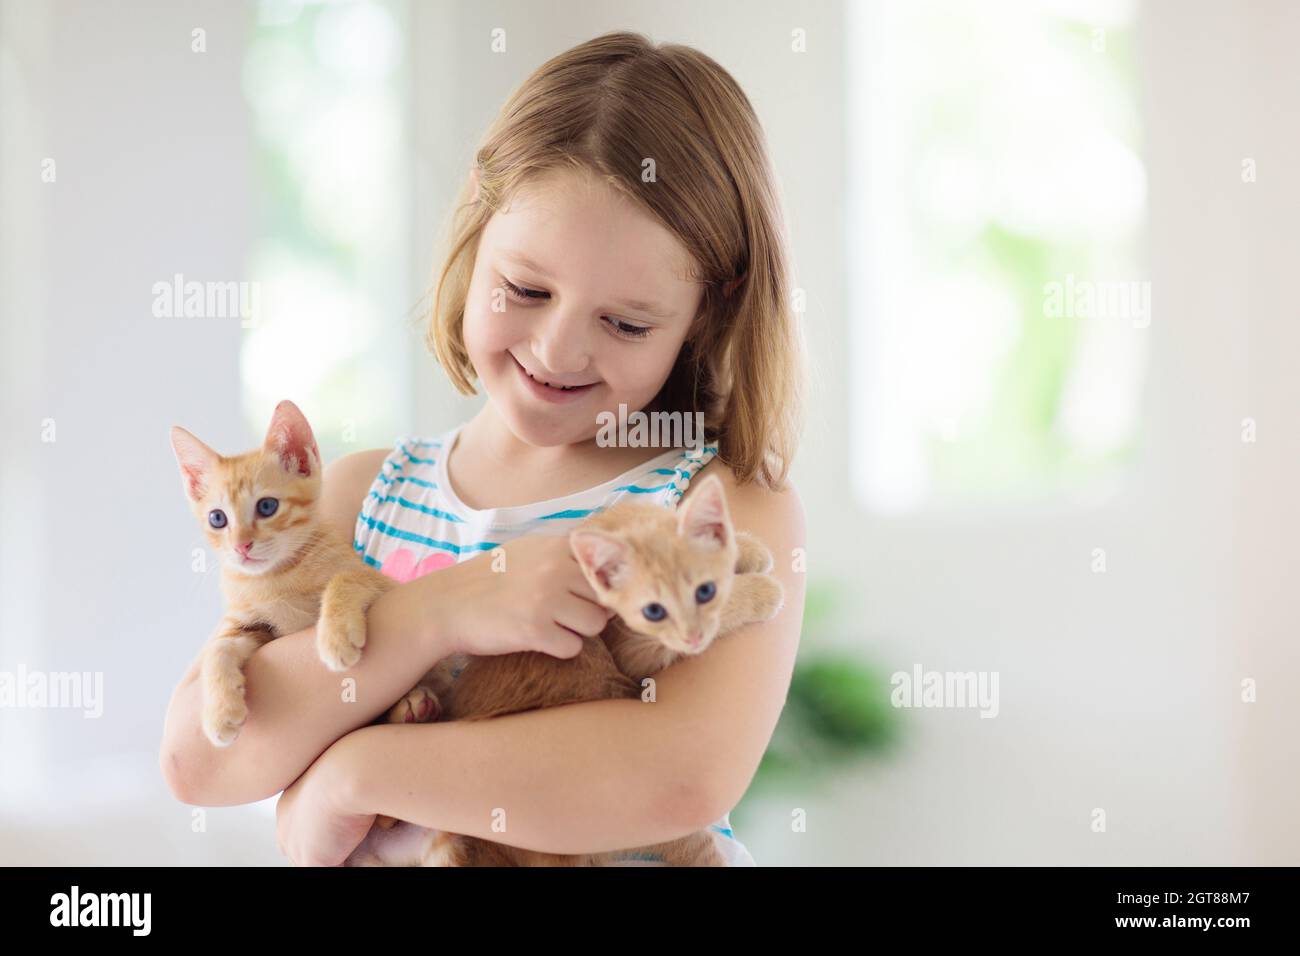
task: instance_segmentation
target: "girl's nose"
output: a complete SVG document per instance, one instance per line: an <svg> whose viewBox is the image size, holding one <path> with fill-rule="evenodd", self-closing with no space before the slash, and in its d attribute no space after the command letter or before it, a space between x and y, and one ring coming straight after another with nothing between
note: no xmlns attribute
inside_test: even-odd
<svg viewBox="0 0 1300 956"><path fill-rule="evenodd" d="M557 308L545 323L540 326L538 335L533 344L533 353L542 367L538 373L551 373L557 378L579 375L587 369L590 364L586 327L578 312Z"/></svg>

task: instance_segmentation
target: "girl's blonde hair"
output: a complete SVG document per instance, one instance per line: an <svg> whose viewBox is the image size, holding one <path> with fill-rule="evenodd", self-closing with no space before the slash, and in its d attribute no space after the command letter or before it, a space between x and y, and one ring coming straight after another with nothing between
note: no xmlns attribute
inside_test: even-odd
<svg viewBox="0 0 1300 956"><path fill-rule="evenodd" d="M757 479L771 489L784 487L801 425L804 350L792 307L786 236L779 197L759 121L742 89L717 62L693 48L672 43L656 47L641 34L615 31L585 42L546 62L516 90L486 134L476 154L478 192L470 176L450 221L449 252L438 280L427 335L429 345L461 394L474 395L473 370L463 340L464 311L479 237L489 219L525 181L557 169L587 171L638 203L675 235L697 263L704 286L700 310L664 386L647 410L703 412L706 437L741 484ZM655 176L642 178L652 159Z"/></svg>

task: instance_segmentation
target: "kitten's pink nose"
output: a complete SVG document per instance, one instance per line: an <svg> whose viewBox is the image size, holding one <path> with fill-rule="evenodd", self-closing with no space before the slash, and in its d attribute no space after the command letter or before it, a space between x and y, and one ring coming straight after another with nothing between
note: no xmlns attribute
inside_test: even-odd
<svg viewBox="0 0 1300 956"><path fill-rule="evenodd" d="M687 636L687 642L689 646L696 647L702 642L703 636L702 631L697 631Z"/></svg>
<svg viewBox="0 0 1300 956"><path fill-rule="evenodd" d="M251 540L244 544L237 544L236 549L245 557L247 557L254 543Z"/></svg>

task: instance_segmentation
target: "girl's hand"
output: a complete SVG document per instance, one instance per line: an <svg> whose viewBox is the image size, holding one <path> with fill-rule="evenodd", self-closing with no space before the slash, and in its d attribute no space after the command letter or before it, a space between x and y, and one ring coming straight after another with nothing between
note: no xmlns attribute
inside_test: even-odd
<svg viewBox="0 0 1300 956"><path fill-rule="evenodd" d="M532 535L520 537L501 546L505 555L487 553L417 580L438 591L430 601L452 653L490 655L537 650L561 658L575 657L584 645L579 635L598 637L614 613L599 604L570 549L568 536Z"/></svg>
<svg viewBox="0 0 1300 956"><path fill-rule="evenodd" d="M296 866L340 866L365 837L375 819L375 813L358 813L346 807L347 773L336 747L324 752L280 797L277 803L277 839L280 850Z"/></svg>

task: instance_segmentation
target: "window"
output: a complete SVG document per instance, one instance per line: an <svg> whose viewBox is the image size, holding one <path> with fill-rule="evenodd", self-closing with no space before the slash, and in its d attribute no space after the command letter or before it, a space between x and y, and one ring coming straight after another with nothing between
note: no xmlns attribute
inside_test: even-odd
<svg viewBox="0 0 1300 956"><path fill-rule="evenodd" d="M407 98L404 5L374 0L322 3L260 1L244 66L244 88L252 120L258 200L255 237L248 269L259 299L253 320L247 322L240 363L247 417L256 435L264 432L274 406L285 397L297 401L311 421L325 460L363 447L387 445L405 425L410 384L408 367L409 315Z"/></svg>
<svg viewBox="0 0 1300 956"><path fill-rule="evenodd" d="M848 4L850 253L855 484L871 511L899 513L929 506L1087 494L1108 487L1136 443L1150 312L1150 283L1143 280L1139 254L1147 200L1135 82L1132 3L984 2L873 2Z"/></svg>

